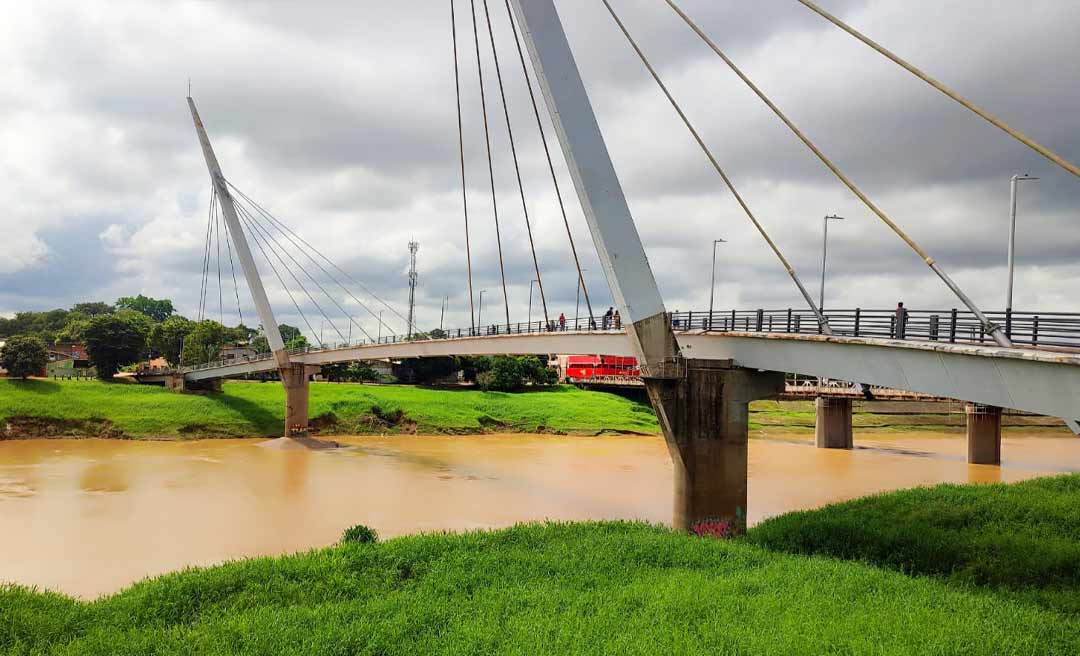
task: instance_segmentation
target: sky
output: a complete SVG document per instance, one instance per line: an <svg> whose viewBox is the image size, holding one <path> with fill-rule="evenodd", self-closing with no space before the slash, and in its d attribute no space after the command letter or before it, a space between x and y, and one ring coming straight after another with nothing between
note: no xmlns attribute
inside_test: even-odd
<svg viewBox="0 0 1080 656"><path fill-rule="evenodd" d="M328 342L379 332L374 314L384 307L385 332L403 332L408 294L408 241L418 240L416 312L420 329L470 325L449 0L394 2L49 2L5 2L0 35L0 226L0 315L140 294L171 299L186 317L199 315L210 185L187 106L188 82L227 178L379 299L342 278L351 296L310 265L326 296L298 272L315 301L307 300L293 280L277 281L265 260L260 265L276 317ZM1004 308L1010 176L1025 173L1041 178L1019 187L1015 305L1018 310L1080 311L1080 182L792 0L751 3L684 0L680 5L822 150L942 265L979 306ZM913 252L837 181L661 0L611 0L615 8L761 222L816 297L821 273L823 216L841 215L829 229L826 307L949 309L959 304ZM599 1L555 0L668 310L706 309L709 301L713 240L717 238L715 308L801 308L797 290L720 180ZM1080 160L1080 70L1074 63L1080 13L1075 2L821 0L822 6L1074 163ZM548 311L585 314L568 243L503 1L489 0L491 19ZM484 290L482 323L505 316L469 1L456 0L464 149L474 291ZM542 312L483 8L477 0L477 21L510 317L519 322ZM591 301L601 311L611 304L610 293L542 100L541 111ZM211 260L205 315L258 324L245 282L235 292L224 253L220 305L215 260Z"/></svg>

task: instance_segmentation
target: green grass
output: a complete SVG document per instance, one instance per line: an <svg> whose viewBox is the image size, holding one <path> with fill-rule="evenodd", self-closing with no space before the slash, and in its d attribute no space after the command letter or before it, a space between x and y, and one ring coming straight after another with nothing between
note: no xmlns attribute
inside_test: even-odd
<svg viewBox="0 0 1080 656"><path fill-rule="evenodd" d="M615 395L566 387L514 394L473 390L433 389L404 386L343 385L312 383L310 414L328 433L395 432L415 430L422 433L475 433L487 431L551 431L587 434L610 432L657 433L659 428L650 408ZM37 418L49 421L18 421L30 435L50 432L61 435L119 435L136 438L160 437L269 436L281 433L284 407L284 392L278 383L226 383L222 394L178 394L159 387L89 381L16 381L0 379L0 419L10 425L12 418Z"/></svg>
<svg viewBox="0 0 1080 656"><path fill-rule="evenodd" d="M1080 653L1080 610L1077 606L1080 553L1080 474L1007 485L943 486L896 492L776 518L755 527L745 539L726 541L698 538L639 523L530 524L497 531L411 536L374 544L351 543L279 558L251 559L149 579L111 596L88 603L14 586L0 587L0 654L487 654L491 653L544 654L1071 654Z"/></svg>
<svg viewBox="0 0 1080 656"><path fill-rule="evenodd" d="M0 589L0 649L7 653L136 654L236 653L241 654L706 654L739 653L774 654L1068 654L1080 651L1080 620L1059 613L857 563L779 554L745 543L696 538L641 524L524 525L501 531L405 537L374 545L351 544L280 558L260 558L168 575L138 584L113 596L89 603L18 588Z"/></svg>
<svg viewBox="0 0 1080 656"><path fill-rule="evenodd" d="M1068 475L1005 485L945 485L887 493L833 505L813 511L789 513L761 523L750 531L747 540L776 551L821 555L862 562L914 575L930 576L952 585L985 590L999 596L1021 600L1080 617L1080 475Z"/></svg>

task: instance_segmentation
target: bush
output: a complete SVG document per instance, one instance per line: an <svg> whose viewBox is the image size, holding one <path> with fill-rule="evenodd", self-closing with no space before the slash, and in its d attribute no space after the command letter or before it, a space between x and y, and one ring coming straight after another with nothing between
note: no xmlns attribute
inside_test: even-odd
<svg viewBox="0 0 1080 656"><path fill-rule="evenodd" d="M343 533L341 540L342 544L354 543L361 544L372 544L378 542L378 536L376 531L362 524L359 524L346 529Z"/></svg>
<svg viewBox="0 0 1080 656"><path fill-rule="evenodd" d="M491 361L489 370L478 374L476 379L479 386L486 391L502 391L509 392L521 390L528 382L536 385L547 385L554 384L557 380L557 374L546 367L542 359L536 356L495 356Z"/></svg>
<svg viewBox="0 0 1080 656"><path fill-rule="evenodd" d="M0 366L7 370L10 376L18 378L25 378L41 372L46 368L48 357L45 345L40 338L33 336L15 336L7 340L5 345L0 351Z"/></svg>

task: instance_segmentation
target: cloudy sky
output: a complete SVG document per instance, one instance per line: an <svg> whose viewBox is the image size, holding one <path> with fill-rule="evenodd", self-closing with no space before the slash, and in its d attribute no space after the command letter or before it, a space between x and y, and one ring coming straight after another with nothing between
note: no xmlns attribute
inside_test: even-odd
<svg viewBox="0 0 1080 656"><path fill-rule="evenodd" d="M210 188L184 98L188 81L228 178L374 292L405 312L409 239L420 241L417 311L421 327L437 326L442 298L449 297L446 325L469 325L448 0L392 2L49 2L4 2L0 34L0 162L0 314L138 294L171 298L188 317L198 313ZM791 0L752 3L685 0L683 7L728 53L877 203L931 252L978 303L994 310L1003 306L1010 175L1027 172L1042 179L1021 187L1016 308L1080 311L1080 183ZM822 215L836 213L847 218L830 229L827 306L947 308L957 304L915 255L849 194L660 0L612 1L755 212L816 294L820 270ZM707 307L712 239L719 238L716 307L800 307L797 292L693 142L598 0L556 1L669 310ZM1074 64L1080 5L1070 0L996 1L825 0L829 9L1075 163L1080 155L1080 68ZM576 287L572 262L502 1L489 1L549 309L573 316ZM457 0L467 172L475 290L484 289L485 324L503 312L468 0ZM526 320L532 265L481 5L478 14L511 317ZM558 148L556 163L594 304L606 308L610 296ZM266 268L267 285L280 321L301 323L286 294ZM356 303L323 283L373 333L376 325ZM236 322L236 301L226 275L225 321ZM329 300L320 301L342 331L349 329ZM240 304L250 325L255 313L243 286ZM314 331L333 329L313 317Z"/></svg>

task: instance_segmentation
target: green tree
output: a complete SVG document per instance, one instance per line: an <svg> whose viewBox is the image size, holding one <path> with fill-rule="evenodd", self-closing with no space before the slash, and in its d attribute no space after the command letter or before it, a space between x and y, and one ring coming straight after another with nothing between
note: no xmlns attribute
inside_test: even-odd
<svg viewBox="0 0 1080 656"><path fill-rule="evenodd" d="M91 318L81 312L71 311L68 316L68 322L55 336L55 343L82 343L85 339L85 331L90 324Z"/></svg>
<svg viewBox="0 0 1080 656"><path fill-rule="evenodd" d="M165 299L156 299L139 294L137 297L122 297L117 300L116 305L117 309L127 309L142 313L156 322L162 322L174 313L174 308L171 300Z"/></svg>
<svg viewBox="0 0 1080 656"><path fill-rule="evenodd" d="M286 344L296 337L301 337L302 334L299 328L285 324L279 325L279 329L283 342Z"/></svg>
<svg viewBox="0 0 1080 656"><path fill-rule="evenodd" d="M478 374L477 381L481 388L486 390L511 392L520 390L530 383L537 385L550 385L557 381L557 374L549 369L540 357L534 356L496 356L492 358L489 370Z"/></svg>
<svg viewBox="0 0 1080 656"><path fill-rule="evenodd" d="M150 321L144 316L138 313L129 311L119 311L115 313L99 315L91 319L84 333L89 359L96 369L98 378L108 381L122 367L136 362L144 355L150 330Z"/></svg>
<svg viewBox="0 0 1080 656"><path fill-rule="evenodd" d="M33 335L38 337L46 344L54 343L58 332L62 330L68 321L69 311L61 309L57 309L41 312L27 311L19 312L11 319L0 318L0 337L19 335Z"/></svg>
<svg viewBox="0 0 1080 656"><path fill-rule="evenodd" d="M170 365L175 366L181 364L181 354L183 350L184 341L195 329L196 323L178 315L174 315L168 318L163 322L153 325L149 335L149 343L151 348L167 360Z"/></svg>
<svg viewBox="0 0 1080 656"><path fill-rule="evenodd" d="M183 353L183 365L190 366L213 361L220 355L220 349L226 338L226 328L216 321L204 320L194 325L192 330L188 333L184 342Z"/></svg>
<svg viewBox="0 0 1080 656"><path fill-rule="evenodd" d="M299 349L308 347L309 345L307 338L300 334L298 334L285 341L284 345L286 350Z"/></svg>
<svg viewBox="0 0 1080 656"><path fill-rule="evenodd" d="M451 375L460 370L457 359L452 357L428 357L424 358L412 358L403 360L401 364L411 375L406 376L416 383L426 384Z"/></svg>
<svg viewBox="0 0 1080 656"><path fill-rule="evenodd" d="M7 370L10 376L23 379L45 370L48 360L48 356L45 344L41 339L35 336L14 336L9 338L0 350L0 366Z"/></svg>
<svg viewBox="0 0 1080 656"><path fill-rule="evenodd" d="M227 328L226 341L230 343L252 343L259 333L254 329L248 327L242 323L232 328Z"/></svg>
<svg viewBox="0 0 1080 656"><path fill-rule="evenodd" d="M115 309L113 306L103 302L85 302L75 304L70 311L84 315L89 318L100 315L113 313Z"/></svg>

